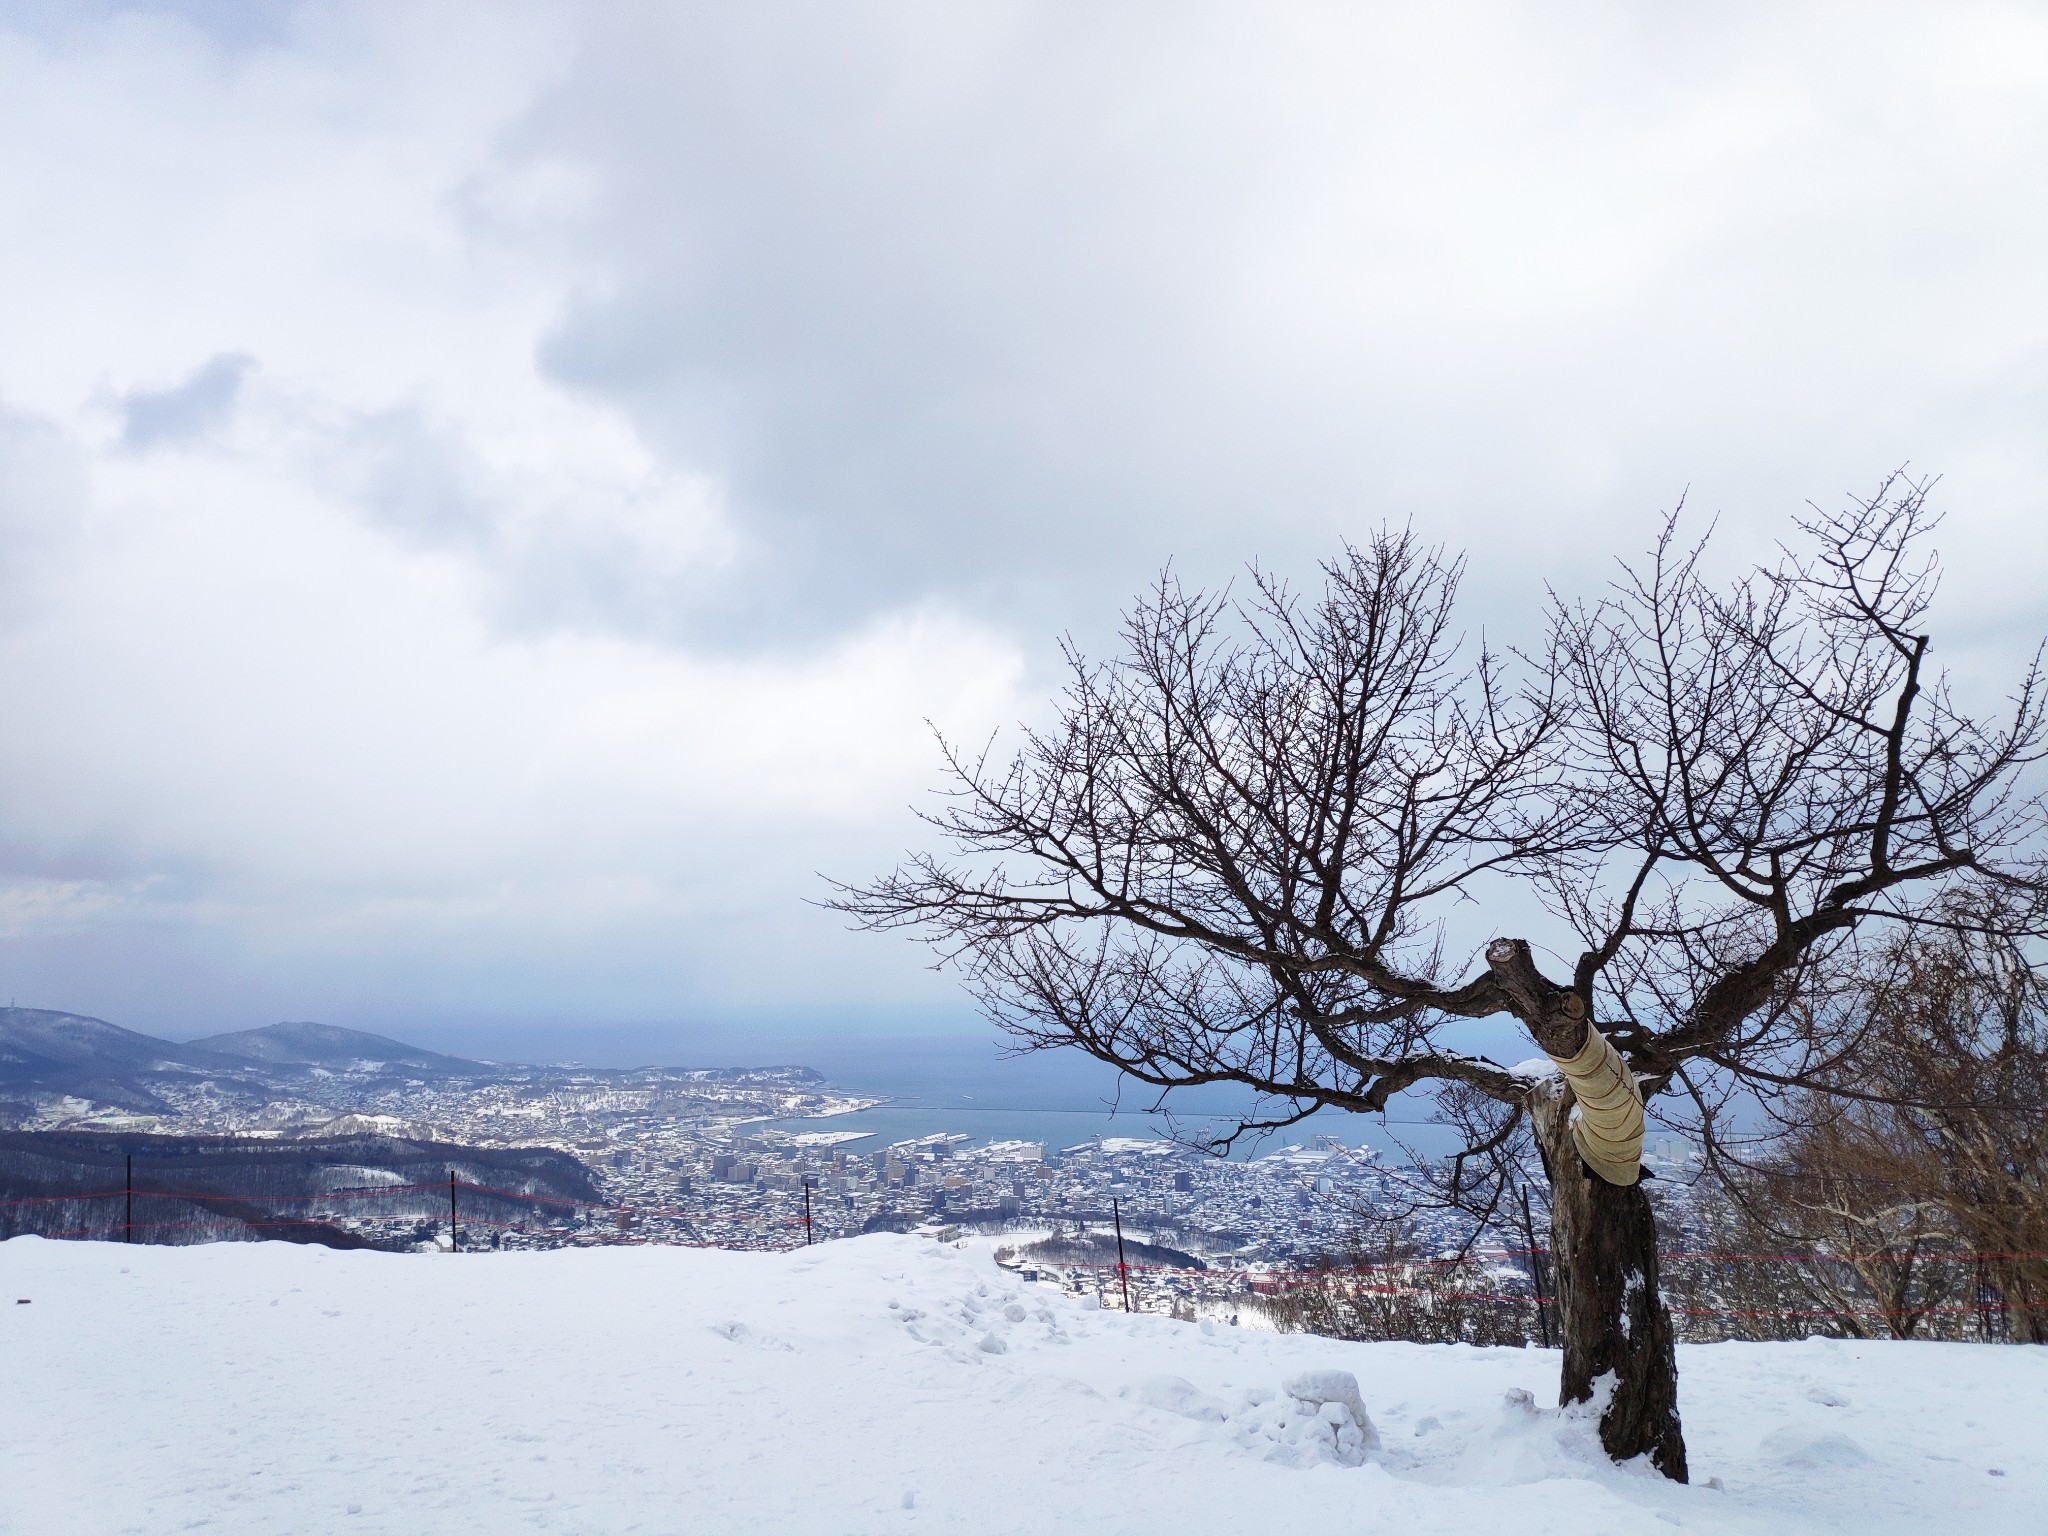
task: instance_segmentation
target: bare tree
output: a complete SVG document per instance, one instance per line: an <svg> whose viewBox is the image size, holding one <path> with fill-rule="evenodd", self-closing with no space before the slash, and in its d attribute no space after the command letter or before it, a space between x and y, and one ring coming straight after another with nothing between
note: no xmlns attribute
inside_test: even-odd
<svg viewBox="0 0 2048 1536"><path fill-rule="evenodd" d="M1797 1336L1816 1313L1837 1325L1845 1336L1910 1338L1933 1329L1936 1319L1966 1292L1971 1270L1953 1256L1961 1245L1955 1225L1928 1181L1914 1177L1916 1160L1888 1106L1803 1092L1798 1103L1807 1112L1765 1158L1739 1171L1719 1156L1720 1190L1731 1198L1736 1266L1764 1265L1775 1272L1776 1289L1797 1296L1777 1332Z"/></svg>
<svg viewBox="0 0 2048 1536"><path fill-rule="evenodd" d="M1718 1136L1711 1144L1720 1184L1763 1240L1829 1255L1797 1268L1811 1294L1848 1315L1860 1293L1897 1337L1933 1329L1933 1314L1968 1293L1997 1313L2000 1336L2048 1343L2048 1136L2048 1013L2041 970L2014 937L2036 926L2008 891L1986 912L1981 903L1950 908L1931 935L1901 934L1871 950L1866 969L1830 1007L1841 1015L1832 1034L1859 1042L1854 1060L1813 1075L1780 1102L1763 1097L1784 1128L1758 1157Z"/></svg>
<svg viewBox="0 0 2048 1536"><path fill-rule="evenodd" d="M1960 1242L1980 1255L1979 1280L1999 1297L2009 1338L2048 1344L2048 1100L2048 976L2010 936L2019 925L1966 913L1939 945L1902 952L1867 1012L1877 1031L1876 1074L1892 1101L1872 1114L1889 1122L1879 1143L1893 1151L1884 1173L1940 1204Z"/></svg>
<svg viewBox="0 0 2048 1536"><path fill-rule="evenodd" d="M1554 604L1548 644L1520 663L1483 649L1467 661L1452 616L1461 567L1406 533L1385 533L1332 561L1312 598L1255 571L1244 599L1188 591L1167 576L1125 618L1123 655L1100 663L1074 652L1058 718L1006 759L949 750L948 800L929 819L949 851L918 854L874 885L840 887L834 904L869 927L919 929L1003 1027L1029 1046L1075 1046L1160 1090L1227 1081L1262 1096L1240 1131L1287 1125L1323 1107L1379 1113L1398 1092L1448 1087L1496 1105L1495 1146L1529 1124L1546 1164L1564 1357L1561 1402L1585 1401L1612 1374L1601 1432L1607 1451L1686 1476L1670 1325L1658 1292L1655 1222L1638 1179L1643 1094L1677 1093L1704 1109L1745 1077L1792 1083L1842 1062L1847 1046L1794 1004L1854 957L1861 926L1924 920L1958 884L2040 885L2029 849L2043 816L2020 777L2042 748L2042 706L2031 669L1998 721L1974 719L1929 670L1922 623L1933 588L1924 486L1892 479L1871 500L1800 523L1807 550L1716 592L1669 521L1652 555L1596 604ZM1545 975L1525 939L1494 939L1475 967L1453 962L1442 922L1451 906L1482 901L1521 880L1574 935L1570 974ZM1522 1074L1454 1043L1460 1021L1510 1014L1562 1071Z"/></svg>

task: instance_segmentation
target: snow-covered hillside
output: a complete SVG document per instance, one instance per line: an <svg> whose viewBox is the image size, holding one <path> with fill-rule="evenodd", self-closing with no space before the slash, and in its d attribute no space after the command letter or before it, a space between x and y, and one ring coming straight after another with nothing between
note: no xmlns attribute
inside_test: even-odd
<svg viewBox="0 0 2048 1536"><path fill-rule="evenodd" d="M0 1528L10 1532L452 1533L1295 1532L1631 1533L1644 1530L2039 1533L2048 1506L2048 1351L2011 1347L1826 1343L1686 1348L1681 1363L1695 1487L1604 1463L1585 1420L1541 1407L1554 1393L1556 1358L1546 1352L1341 1343L1107 1312L1012 1279L981 1252L886 1234L778 1256L644 1247L498 1255L402 1256L269 1244L167 1249L17 1239L0 1246ZM1368 1451L1339 1383L1308 1373L1351 1372L1380 1442Z"/></svg>

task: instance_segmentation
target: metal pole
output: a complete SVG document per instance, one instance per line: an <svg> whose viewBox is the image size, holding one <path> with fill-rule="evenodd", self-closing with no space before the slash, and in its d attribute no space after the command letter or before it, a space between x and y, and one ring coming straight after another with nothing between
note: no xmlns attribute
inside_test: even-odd
<svg viewBox="0 0 2048 1536"><path fill-rule="evenodd" d="M126 1159L126 1191L125 1242L133 1244L133 1157L130 1153Z"/></svg>
<svg viewBox="0 0 2048 1536"><path fill-rule="evenodd" d="M1118 1270L1122 1293L1124 1310L1128 1313L1132 1310L1128 1285L1128 1267L1125 1261L1125 1252L1121 1228L1119 1203L1113 1198L1112 1204L1118 1256Z"/></svg>
<svg viewBox="0 0 2048 1536"><path fill-rule="evenodd" d="M457 1251L459 1242L457 1223L457 1214L456 1173L452 1170L448 1174L449 1190L449 1212L451 1252Z"/></svg>
<svg viewBox="0 0 2048 1536"><path fill-rule="evenodd" d="M1519 1191L1532 1286L1535 1296L1541 1342L1544 1348L1550 1347L1550 1333L1541 1268L1541 1255L1537 1247L1526 1186Z"/></svg>
<svg viewBox="0 0 2048 1536"><path fill-rule="evenodd" d="M806 1177L802 1181L804 1215L805 1241L807 1247L812 1244L812 1225L810 1195L810 1180Z"/></svg>

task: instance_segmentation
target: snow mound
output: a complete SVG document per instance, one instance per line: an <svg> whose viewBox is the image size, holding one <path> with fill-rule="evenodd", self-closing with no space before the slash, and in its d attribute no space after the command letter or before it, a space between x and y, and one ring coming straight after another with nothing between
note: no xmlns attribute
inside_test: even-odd
<svg viewBox="0 0 2048 1536"><path fill-rule="evenodd" d="M1134 1386L1123 1388L1121 1394L1158 1410L1201 1422L1224 1422L1230 1417L1230 1411L1220 1400L1202 1391L1186 1379L1176 1376L1162 1375L1150 1377Z"/></svg>
<svg viewBox="0 0 2048 1536"><path fill-rule="evenodd" d="M1759 1448L1764 1457L1780 1465L1793 1468L1854 1467L1868 1463L1872 1458L1857 1442L1841 1432L1814 1429L1804 1425L1786 1424L1763 1438Z"/></svg>
<svg viewBox="0 0 2048 1536"><path fill-rule="evenodd" d="M1118 1396L1195 1423L1222 1427L1223 1442L1268 1462L1299 1469L1323 1463L1346 1467L1359 1467L1379 1442L1359 1396L1355 1377L1346 1371L1323 1370L1296 1373L1288 1378L1279 1392L1264 1388L1242 1388L1229 1403L1180 1376L1155 1375L1121 1389Z"/></svg>

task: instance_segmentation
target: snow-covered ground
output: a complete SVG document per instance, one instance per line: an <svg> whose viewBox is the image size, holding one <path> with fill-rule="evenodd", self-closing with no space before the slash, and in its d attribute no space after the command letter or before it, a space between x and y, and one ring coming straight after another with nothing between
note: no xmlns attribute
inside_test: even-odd
<svg viewBox="0 0 2048 1536"><path fill-rule="evenodd" d="M407 1257L271 1244L170 1249L17 1239L0 1246L0 1523L5 1532L570 1532L1489 1533L1695 1531L2039 1533L2048 1527L2048 1349L1892 1344L1723 1345L1682 1350L1683 1408L1697 1482L1690 1488L1603 1462L1587 1421L1540 1407L1555 1395L1556 1357L1546 1352L1342 1343L1108 1312L1014 1280L981 1251L886 1234L777 1256L658 1248ZM1312 1372L1351 1372L1380 1443L1365 1449L1341 1388Z"/></svg>

